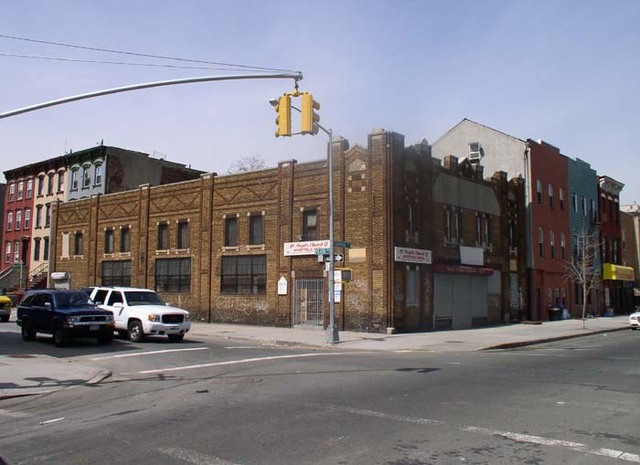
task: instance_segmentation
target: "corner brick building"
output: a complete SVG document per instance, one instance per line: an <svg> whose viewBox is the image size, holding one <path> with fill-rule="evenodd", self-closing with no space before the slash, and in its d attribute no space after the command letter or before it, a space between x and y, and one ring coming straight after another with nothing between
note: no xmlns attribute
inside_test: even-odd
<svg viewBox="0 0 640 465"><path fill-rule="evenodd" d="M325 326L328 320L328 289L327 268L318 250L329 248L328 161L300 163L290 159L271 169L226 176L205 173L195 180L160 186L141 185L136 190L55 204L52 223L51 271L66 278L74 289L90 285L128 285L155 289L168 301L189 310L195 320L273 326ZM379 129L368 135L368 147L350 146L345 139L333 139L334 240L349 243L334 252L344 260L335 264L352 272L337 274L335 312L338 329L383 332L436 329L437 274L454 275L492 276L489 286L482 280L482 294L472 296L473 288L458 288L456 292L484 302L478 314L448 315L448 326L453 328L509 321L512 285L510 268L509 217L524 205L522 183L507 180L505 173L483 181L481 168L469 177L467 167L443 166L431 156L431 148L425 141L405 148L403 135ZM469 202L457 206L466 224L454 241L446 237L443 205L457 200L434 198L434 180L447 176L447 188L475 183L492 205L486 210L478 200L474 204L480 211L472 211ZM462 245L472 250L475 262L467 264L458 247ZM468 187L459 189L467 196L474 191ZM487 220L482 224L477 221L478 215Z"/></svg>

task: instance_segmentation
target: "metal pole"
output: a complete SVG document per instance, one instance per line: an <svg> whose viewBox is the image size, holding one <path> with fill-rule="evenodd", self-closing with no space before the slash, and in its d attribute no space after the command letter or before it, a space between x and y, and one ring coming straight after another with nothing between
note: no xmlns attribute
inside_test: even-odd
<svg viewBox="0 0 640 465"><path fill-rule="evenodd" d="M283 73L260 75L239 75L211 76L187 78L138 84L102 90L63 98L26 107L2 113L0 113L0 119L53 106L80 100L117 93L132 91L156 87L214 81L235 80L270 79L293 79L297 81L302 79L302 73L298 72L296 73Z"/></svg>
<svg viewBox="0 0 640 465"><path fill-rule="evenodd" d="M325 341L329 343L335 343L339 342L339 333L335 321L335 280L334 229L334 212L333 189L333 144L332 129L328 129L317 123L318 128L328 135L329 139L328 156L328 168L329 212L329 251L329 275L328 279L329 289L329 323L326 330ZM268 102L274 107L277 103L277 99L272 99ZM290 107L301 114L301 110L293 105Z"/></svg>
<svg viewBox="0 0 640 465"><path fill-rule="evenodd" d="M329 312L329 323L326 334L326 342L333 343L339 342L339 337L337 328L335 322L335 276L334 272L335 268L334 243L334 213L333 190L333 146L332 129L326 130L322 129L329 135L328 164L329 214L329 251Z"/></svg>

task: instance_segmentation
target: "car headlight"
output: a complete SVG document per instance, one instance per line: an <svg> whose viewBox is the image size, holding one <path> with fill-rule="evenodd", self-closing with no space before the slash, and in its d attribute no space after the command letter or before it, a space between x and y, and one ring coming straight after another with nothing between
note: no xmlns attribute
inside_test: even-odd
<svg viewBox="0 0 640 465"><path fill-rule="evenodd" d="M105 321L109 322L113 322L114 321L114 317L113 314L110 314L105 316Z"/></svg>
<svg viewBox="0 0 640 465"><path fill-rule="evenodd" d="M76 323L80 321L81 317L79 316L68 316L66 319L67 322L70 323Z"/></svg>
<svg viewBox="0 0 640 465"><path fill-rule="evenodd" d="M184 318L184 321L190 321L190 314L187 313Z"/></svg>
<svg viewBox="0 0 640 465"><path fill-rule="evenodd" d="M161 320L161 315L157 314L149 314L148 316L148 320L154 322L160 322Z"/></svg>

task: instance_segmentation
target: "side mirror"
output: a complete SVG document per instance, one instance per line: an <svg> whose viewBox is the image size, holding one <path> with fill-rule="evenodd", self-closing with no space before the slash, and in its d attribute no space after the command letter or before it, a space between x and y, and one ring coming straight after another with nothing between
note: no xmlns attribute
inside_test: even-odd
<svg viewBox="0 0 640 465"><path fill-rule="evenodd" d="M120 302L116 302L118 303L114 303L113 306L115 308L123 308L124 306L124 304Z"/></svg>

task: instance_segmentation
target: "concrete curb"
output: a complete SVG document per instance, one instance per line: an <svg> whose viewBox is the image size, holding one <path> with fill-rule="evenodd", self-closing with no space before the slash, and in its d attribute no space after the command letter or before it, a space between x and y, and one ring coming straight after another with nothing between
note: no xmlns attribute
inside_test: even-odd
<svg viewBox="0 0 640 465"><path fill-rule="evenodd" d="M582 334L566 335L540 339L507 343L500 344L480 349L481 351L488 350L497 350L515 348L528 346L563 340L571 339L588 336L618 331L629 330L628 326L619 328L614 328L603 330L591 330Z"/></svg>

